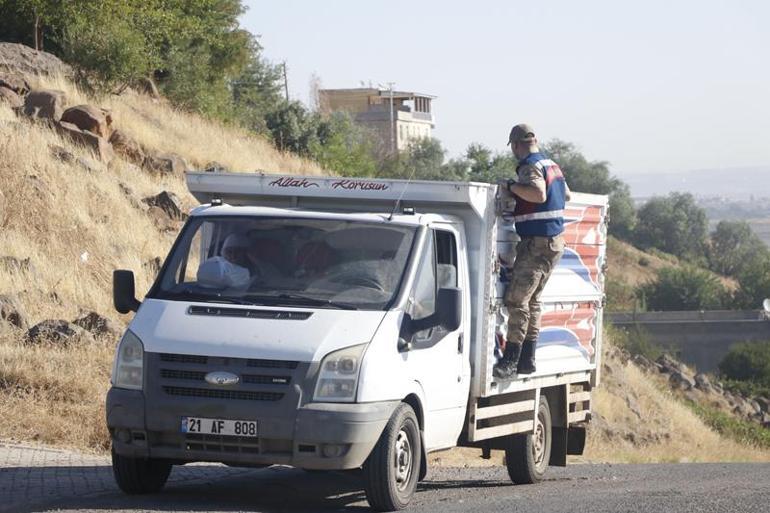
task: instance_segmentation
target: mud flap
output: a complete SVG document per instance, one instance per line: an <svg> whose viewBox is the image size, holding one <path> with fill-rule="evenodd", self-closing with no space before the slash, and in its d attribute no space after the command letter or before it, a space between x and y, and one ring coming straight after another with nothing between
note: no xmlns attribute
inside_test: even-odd
<svg viewBox="0 0 770 513"><path fill-rule="evenodd" d="M551 448L551 452L549 461L549 465L564 467L567 465L568 444L568 430L563 427L558 427L554 426L551 431L552 435Z"/></svg>
<svg viewBox="0 0 770 513"><path fill-rule="evenodd" d="M420 432L422 457L421 461L419 474L418 478L418 482L423 481L427 476L428 472L428 468L427 453L425 448L424 435L422 430Z"/></svg>
<svg viewBox="0 0 770 513"><path fill-rule="evenodd" d="M583 426L571 426L569 430L567 438L567 454L572 455L582 455L584 451L586 439L586 428Z"/></svg>

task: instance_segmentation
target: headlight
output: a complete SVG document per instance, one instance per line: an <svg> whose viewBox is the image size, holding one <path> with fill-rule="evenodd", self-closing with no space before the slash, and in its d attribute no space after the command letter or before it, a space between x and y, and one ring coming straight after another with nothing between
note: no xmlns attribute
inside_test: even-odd
<svg viewBox="0 0 770 513"><path fill-rule="evenodd" d="M143 345L140 339L131 331L127 329L118 346L112 377L112 386L119 388L141 390L143 383Z"/></svg>
<svg viewBox="0 0 770 513"><path fill-rule="evenodd" d="M322 361L316 385L314 396L314 401L342 402L351 402L355 400L361 360L365 344L350 347L329 353Z"/></svg>

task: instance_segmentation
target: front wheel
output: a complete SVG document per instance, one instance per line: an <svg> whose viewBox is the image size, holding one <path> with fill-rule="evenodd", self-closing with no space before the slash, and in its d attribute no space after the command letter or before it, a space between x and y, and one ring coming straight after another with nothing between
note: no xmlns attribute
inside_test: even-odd
<svg viewBox="0 0 770 513"><path fill-rule="evenodd" d="M116 483L123 492L129 494L142 494L158 492L162 489L168 478L172 468L171 464L163 460L151 459L132 458L119 455L112 449L112 467Z"/></svg>
<svg viewBox="0 0 770 513"><path fill-rule="evenodd" d="M363 466L365 491L370 506L377 511L394 511L406 508L416 488L420 470L422 452L419 425L415 414L411 406L402 402L396 409L387 424L377 443Z"/></svg>
<svg viewBox="0 0 770 513"><path fill-rule="evenodd" d="M506 466L510 479L517 484L532 484L541 481L544 476L550 458L552 442L552 420L549 405L546 397L541 396L538 408L537 420L533 434L519 434L510 436L505 450Z"/></svg>

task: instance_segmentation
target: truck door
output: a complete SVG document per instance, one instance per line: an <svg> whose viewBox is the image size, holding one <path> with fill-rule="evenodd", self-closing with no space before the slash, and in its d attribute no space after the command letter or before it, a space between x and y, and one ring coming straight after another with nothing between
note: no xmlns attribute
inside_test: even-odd
<svg viewBox="0 0 770 513"><path fill-rule="evenodd" d="M463 371L464 342L462 338L465 325L456 331L450 332L440 326L416 333L412 341L412 349L408 354L408 366L414 380L420 382L425 394L425 436L428 449L454 446L464 421L468 387L467 378ZM456 287L460 285L459 275L457 235L452 229L430 229L412 294L409 312L413 319L425 318L435 312L437 289L444 287Z"/></svg>

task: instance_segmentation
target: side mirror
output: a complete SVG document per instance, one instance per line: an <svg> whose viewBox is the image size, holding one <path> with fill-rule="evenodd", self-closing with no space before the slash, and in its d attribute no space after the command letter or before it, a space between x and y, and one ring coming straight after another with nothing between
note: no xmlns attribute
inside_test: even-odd
<svg viewBox="0 0 770 513"><path fill-rule="evenodd" d="M119 313L124 314L138 310L140 303L135 296L135 281L133 272L129 270L115 270L113 273L113 301L114 307Z"/></svg>
<svg viewBox="0 0 770 513"><path fill-rule="evenodd" d="M462 320L462 291L458 288L452 287L439 289L436 300L436 308L434 313L421 319L413 320L408 316L405 317L405 321L399 338L406 341L410 340L414 333L440 326L448 331L455 331L460 327ZM411 348L399 343L399 351L409 350Z"/></svg>
<svg viewBox="0 0 770 513"><path fill-rule="evenodd" d="M456 330L460 327L462 320L462 293L459 288L453 287L451 288L442 288L438 290L436 308L438 316L438 322L441 327L451 332Z"/></svg>

